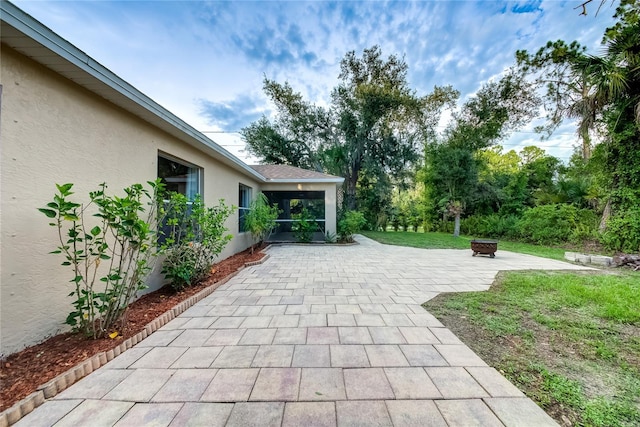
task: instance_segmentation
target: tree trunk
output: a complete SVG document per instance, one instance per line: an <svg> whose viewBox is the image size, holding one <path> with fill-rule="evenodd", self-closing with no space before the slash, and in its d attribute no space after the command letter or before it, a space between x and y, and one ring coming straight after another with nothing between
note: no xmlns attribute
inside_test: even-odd
<svg viewBox="0 0 640 427"><path fill-rule="evenodd" d="M611 200L608 200L603 212L599 226L599 232L602 233L606 230L606 225L608 220L611 215Z"/></svg>
<svg viewBox="0 0 640 427"><path fill-rule="evenodd" d="M589 131L585 130L586 131L583 131L581 135L582 143L582 155L583 159L585 162L590 159L591 155L591 147Z"/></svg>
<svg viewBox="0 0 640 427"><path fill-rule="evenodd" d="M455 237L459 237L460 233L460 216L461 216L460 212L456 212L455 216L454 227L454 231L453 236Z"/></svg>

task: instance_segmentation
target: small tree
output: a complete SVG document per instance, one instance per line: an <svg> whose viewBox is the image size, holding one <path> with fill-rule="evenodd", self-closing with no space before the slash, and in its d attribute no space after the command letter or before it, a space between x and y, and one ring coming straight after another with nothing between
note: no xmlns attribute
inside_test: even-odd
<svg viewBox="0 0 640 427"><path fill-rule="evenodd" d="M276 220L279 214L277 206L273 205L269 205L267 197L263 193L259 193L258 197L251 203L249 211L244 215L244 230L250 233L258 245L269 237L277 225ZM254 253L254 244L251 247L251 253Z"/></svg>

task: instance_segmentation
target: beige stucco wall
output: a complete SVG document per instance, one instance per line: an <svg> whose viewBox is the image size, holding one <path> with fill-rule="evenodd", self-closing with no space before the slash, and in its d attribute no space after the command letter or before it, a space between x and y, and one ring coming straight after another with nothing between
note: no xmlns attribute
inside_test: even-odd
<svg viewBox="0 0 640 427"><path fill-rule="evenodd" d="M335 183L301 183L297 184L281 183L264 183L261 187L262 191L325 191L325 224L326 232L336 234L337 232L337 208L337 187Z"/></svg>
<svg viewBox="0 0 640 427"><path fill-rule="evenodd" d="M70 309L71 273L60 266L61 256L48 254L57 246L56 229L49 226L47 218L36 210L52 200L56 183L75 183L74 190L79 200L87 201L89 191L95 190L99 183L106 182L112 192L120 193L121 189L134 183L144 183L157 177L157 154L161 151L201 167L204 175L204 196L206 204L214 204L222 197L229 204L238 205L238 182L259 189L257 182L109 103L3 45L1 50L0 81L2 92L0 128L1 182L0 256L1 261L0 318L0 355L7 355L66 329L63 322ZM236 213L229 220L227 226L236 235L222 254L224 258L249 246L251 237L244 233L237 235L238 218Z"/></svg>

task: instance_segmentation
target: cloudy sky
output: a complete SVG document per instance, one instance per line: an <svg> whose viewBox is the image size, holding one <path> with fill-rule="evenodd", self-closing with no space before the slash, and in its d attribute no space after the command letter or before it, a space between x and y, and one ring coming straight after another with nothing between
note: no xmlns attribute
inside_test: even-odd
<svg viewBox="0 0 640 427"><path fill-rule="evenodd" d="M231 151L248 160L237 131L272 110L262 91L263 76L282 82L286 81L313 102L326 104L331 89L336 85L340 61L348 51L354 50L360 54L364 48L380 45L384 54L403 55L409 67L409 82L419 95L429 93L435 85L452 85L462 93L462 100L474 93L486 80L499 75L514 62L516 49L536 50L550 40L580 41L592 53L599 53L602 33L612 22L613 8L608 1L596 17L597 3L589 7L587 16L581 16L576 8L580 1L340 1L14 1L18 6L150 97ZM525 129L501 143L507 150L535 144L564 160L568 159L576 142L575 128L569 123L559 129L551 140L541 142L536 134Z"/></svg>

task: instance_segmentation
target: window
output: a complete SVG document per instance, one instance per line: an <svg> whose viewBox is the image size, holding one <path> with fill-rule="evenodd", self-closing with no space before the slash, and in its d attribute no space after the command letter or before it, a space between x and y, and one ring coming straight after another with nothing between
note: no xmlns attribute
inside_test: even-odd
<svg viewBox="0 0 640 427"><path fill-rule="evenodd" d="M239 232L244 232L244 216L249 210L252 198L251 195L251 187L246 186L242 184L239 184L239 200L238 204L239 218Z"/></svg>
<svg viewBox="0 0 640 427"><path fill-rule="evenodd" d="M158 154L158 176L166 186L166 190L186 195L192 201L197 194L201 193L201 169L198 167L163 154Z"/></svg>
<svg viewBox="0 0 640 427"><path fill-rule="evenodd" d="M194 200L195 196L201 192L201 168L181 161L165 154L158 154L158 176L165 185L165 191L179 193L185 195L190 201ZM168 217L163 219L158 231L158 244L162 245L167 237L171 234L172 227L168 226L166 222L169 218ZM186 221L190 215L191 203L189 203L189 208L184 220ZM186 224L181 223L180 230L186 230ZM168 209L168 199L165 202L165 209Z"/></svg>

